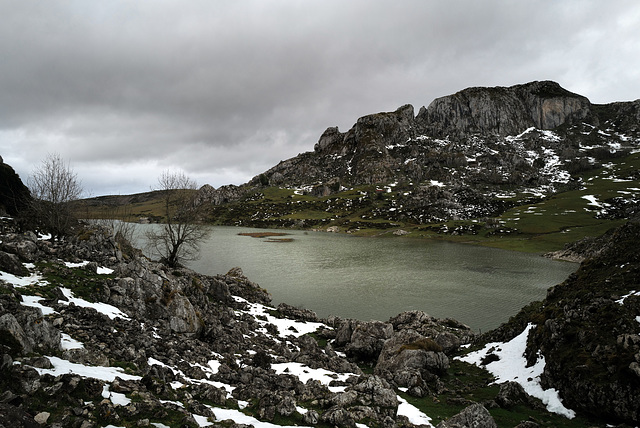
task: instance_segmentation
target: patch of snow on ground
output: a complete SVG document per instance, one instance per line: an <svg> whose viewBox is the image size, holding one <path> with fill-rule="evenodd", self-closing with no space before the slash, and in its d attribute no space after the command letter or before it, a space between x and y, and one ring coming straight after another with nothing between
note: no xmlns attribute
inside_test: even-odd
<svg viewBox="0 0 640 428"><path fill-rule="evenodd" d="M237 410L212 407L209 408L215 413L216 421L233 420L237 424L251 425L256 428L293 428L295 427L289 426L276 425L271 423L260 421ZM296 425L296 428L304 428L306 427Z"/></svg>
<svg viewBox="0 0 640 428"><path fill-rule="evenodd" d="M44 298L37 296L22 295L22 300L21 304L24 306L35 307L40 309L43 315L49 315L57 312L53 308L43 305L39 302Z"/></svg>
<svg viewBox="0 0 640 428"><path fill-rule="evenodd" d="M603 208L603 207L602 203L600 203L595 195L586 195L581 197L584 199L588 201L588 205L591 205L599 208Z"/></svg>
<svg viewBox="0 0 640 428"><path fill-rule="evenodd" d="M192 415L199 427L205 427L213 425L215 425L211 422L209 422L208 418L204 416L195 414L192 414Z"/></svg>
<svg viewBox="0 0 640 428"><path fill-rule="evenodd" d="M106 399L110 399L110 400L114 405L125 406L129 405L131 403L131 399L129 399L125 394L109 391L109 384L103 386L102 397Z"/></svg>
<svg viewBox="0 0 640 428"><path fill-rule="evenodd" d="M61 333L61 347L63 350L80 349L84 348L84 344L82 342L78 341L67 334L65 333Z"/></svg>
<svg viewBox="0 0 640 428"><path fill-rule="evenodd" d="M73 302L76 306L83 307L94 308L99 312L107 316L111 319L118 317L125 319L130 319L126 314L116 307L108 304L99 302L97 303L92 303L80 298L76 298L73 294L71 290L67 288L60 288L63 294L68 300L67 302L60 300L59 303L67 305Z"/></svg>
<svg viewBox="0 0 640 428"><path fill-rule="evenodd" d="M69 262L64 262L64 265L68 268L77 268L86 266L89 262L90 261L85 261L77 263Z"/></svg>
<svg viewBox="0 0 640 428"><path fill-rule="evenodd" d="M432 419L422 412L417 408L409 403L404 399L399 396L397 397L399 404L397 414L405 416L409 419L409 422L415 425L425 425L429 427L434 427L431 423Z"/></svg>
<svg viewBox="0 0 640 428"><path fill-rule="evenodd" d="M276 326L281 337L292 336L297 337L314 332L324 324L316 322L305 322L294 320L276 318L268 312L275 309L264 305L256 303L251 303L240 297L234 295L234 299L239 302L243 302L247 304L249 309L245 311L238 311L236 312L246 313L256 317L256 321L262 325L272 324ZM261 318L266 318L266 322L264 319L258 319L257 316Z"/></svg>
<svg viewBox="0 0 640 428"><path fill-rule="evenodd" d="M282 363L272 364L271 367L278 375L287 373L298 377L301 382L304 383L311 379L316 380L323 384L328 386L330 382L335 380L340 381L345 381L350 377L356 375L352 373L337 373L322 368L314 369L300 363L294 362L290 362L288 363ZM335 392L342 392L343 387L337 387L336 391L331 388L329 389Z"/></svg>
<svg viewBox="0 0 640 428"><path fill-rule="evenodd" d="M494 354L501 359L485 365L484 368L497 378L494 383L500 383L511 381L519 383L528 394L541 400L546 406L548 411L560 414L571 419L575 417L575 412L565 407L562 403L557 390L553 388L543 390L540 384L540 376L544 370L545 362L544 356L540 355L535 365L527 368L527 362L524 356L529 332L534 326L531 322L521 334L510 341L505 343L498 342L488 343L483 349L470 353L463 357L454 357L462 361L482 367L481 362L491 349L495 349Z"/></svg>
<svg viewBox="0 0 640 428"><path fill-rule="evenodd" d="M117 377L118 377L124 380L141 380L140 376L125 374L123 368L102 366L89 366L72 362L53 356L46 356L54 367L50 369L35 368L41 375L45 374L49 374L55 377L59 375L71 373L84 377L97 379L107 382L111 382Z"/></svg>
<svg viewBox="0 0 640 428"><path fill-rule="evenodd" d="M630 297L635 295L640 296L640 291L637 291L633 290L628 294L621 297L620 299L616 300L616 303L623 305L626 298Z"/></svg>
<svg viewBox="0 0 640 428"><path fill-rule="evenodd" d="M43 277L37 274L30 274L29 276L21 277L14 275L10 273L0 271L0 280L2 280L9 284L13 285L15 287L25 287L31 285L44 285L49 284L43 278Z"/></svg>
<svg viewBox="0 0 640 428"><path fill-rule="evenodd" d="M90 263L89 261L85 261L77 263L68 262L64 262L65 266L69 268L76 268L83 267ZM97 270L97 274L110 274L114 272L114 270L109 268L103 267L98 267Z"/></svg>

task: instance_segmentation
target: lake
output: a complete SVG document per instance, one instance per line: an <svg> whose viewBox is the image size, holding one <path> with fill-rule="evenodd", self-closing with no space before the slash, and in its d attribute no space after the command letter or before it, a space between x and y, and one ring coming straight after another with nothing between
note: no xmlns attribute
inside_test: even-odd
<svg viewBox="0 0 640 428"><path fill-rule="evenodd" d="M321 232L286 231L291 242L269 242L265 239L237 235L246 232L275 231L237 227L211 227L213 232L203 245L201 258L188 266L200 273L212 275L226 273L233 267L240 266L247 277L269 291L276 305L281 302L313 310L321 317L332 315L348 318L385 321L403 311L420 310L439 318L451 317L468 325L476 331L484 331L497 327L531 301L544 299L547 288L562 282L578 268L577 264L555 261L535 255L456 243L400 238L367 238ZM154 225L137 225L140 230Z"/></svg>

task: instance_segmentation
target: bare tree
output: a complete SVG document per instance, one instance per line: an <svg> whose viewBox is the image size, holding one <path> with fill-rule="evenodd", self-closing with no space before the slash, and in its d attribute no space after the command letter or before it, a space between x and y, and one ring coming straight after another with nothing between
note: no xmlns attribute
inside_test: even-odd
<svg viewBox="0 0 640 428"><path fill-rule="evenodd" d="M82 186L76 175L67 163L63 161L59 154L49 154L42 162L40 166L34 170L29 180L29 185L33 199L31 206L31 212L37 227L51 234L53 238L61 238L68 235L73 226L78 222L72 211L71 202L77 200L83 192Z"/></svg>
<svg viewBox="0 0 640 428"><path fill-rule="evenodd" d="M164 171L158 180L158 189L162 194L163 208L165 217L165 221L160 230L150 230L145 234L148 242L147 247L153 254L160 257L163 262L172 267L179 267L186 261L198 259L200 252L200 243L209 235L209 229L204 225L198 222L196 207L193 202L197 183L181 172Z"/></svg>

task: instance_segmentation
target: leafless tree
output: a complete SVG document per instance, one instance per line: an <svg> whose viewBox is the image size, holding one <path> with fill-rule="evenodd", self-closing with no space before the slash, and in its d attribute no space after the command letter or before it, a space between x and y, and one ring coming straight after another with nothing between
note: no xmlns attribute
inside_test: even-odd
<svg viewBox="0 0 640 428"><path fill-rule="evenodd" d="M52 238L61 238L68 235L73 226L77 223L70 204L81 196L83 189L77 175L59 155L54 153L49 155L44 159L39 167L34 170L28 182L33 199L31 206L31 213L37 227L44 232L51 233Z"/></svg>
<svg viewBox="0 0 640 428"><path fill-rule="evenodd" d="M209 230L205 225L198 223L196 207L193 202L197 184L182 172L164 171L158 180L158 189L162 194L163 207L165 218L165 222L160 229L149 230L146 234L148 250L154 255L159 256L169 267L180 267L184 262L197 259L200 253L200 244L209 235Z"/></svg>

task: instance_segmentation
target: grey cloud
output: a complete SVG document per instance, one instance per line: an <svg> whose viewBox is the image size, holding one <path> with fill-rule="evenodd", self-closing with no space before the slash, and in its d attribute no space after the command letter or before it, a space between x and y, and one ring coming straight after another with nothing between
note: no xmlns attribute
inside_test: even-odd
<svg viewBox="0 0 640 428"><path fill-rule="evenodd" d="M284 159L310 149L327 126L350 127L359 116L412 103L416 109L435 98L472 86L508 85L549 78L600 103L640 97L637 61L640 43L635 35L640 19L640 7L634 1L543 1L539 2L471 1L316 1L294 2L277 1L103 2L25 2L0 1L0 150L5 159L26 157L20 164L33 164L48 151L58 151L87 173L114 171L104 165L118 165L118 179L112 183L145 191L163 167L176 167L220 185L230 182L239 184ZM92 177L98 194L103 180Z"/></svg>

